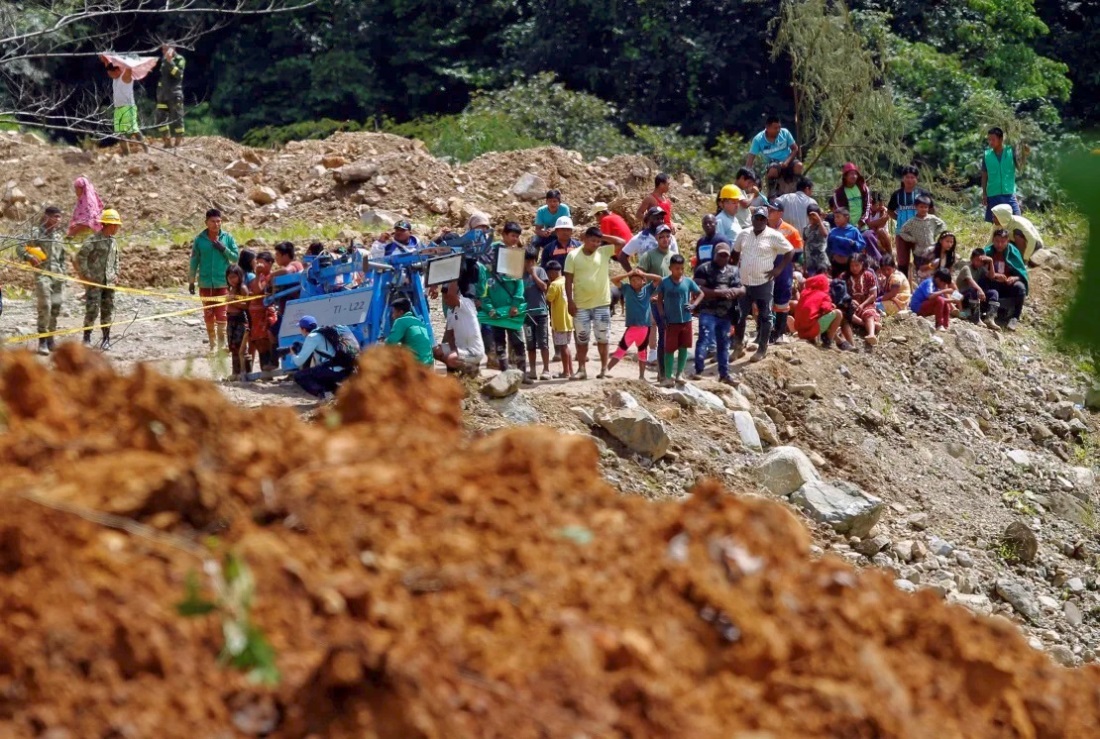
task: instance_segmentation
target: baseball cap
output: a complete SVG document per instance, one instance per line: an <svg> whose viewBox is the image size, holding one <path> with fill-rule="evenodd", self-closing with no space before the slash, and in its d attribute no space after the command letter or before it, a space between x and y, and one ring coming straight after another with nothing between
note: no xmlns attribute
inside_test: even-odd
<svg viewBox="0 0 1100 739"><path fill-rule="evenodd" d="M594 214L610 210L609 209L609 205L604 202L597 202L592 204L591 210Z"/></svg>
<svg viewBox="0 0 1100 739"><path fill-rule="evenodd" d="M759 206L752 209L752 217L754 218L758 217L767 218L768 216L768 208L763 206Z"/></svg>
<svg viewBox="0 0 1100 739"><path fill-rule="evenodd" d="M664 217L665 211L661 208L657 206L653 206L648 209L645 215L646 220L653 217L658 216Z"/></svg>
<svg viewBox="0 0 1100 739"><path fill-rule="evenodd" d="M394 225L394 230L400 230L411 231L411 223L407 220L398 220Z"/></svg>
<svg viewBox="0 0 1100 739"><path fill-rule="evenodd" d="M782 212L784 211L784 205L778 201L772 200L774 201L769 201L767 206L770 210L774 210Z"/></svg>
<svg viewBox="0 0 1100 739"><path fill-rule="evenodd" d="M671 233L672 229L666 224L661 224L656 230L656 234L659 235L665 232Z"/></svg>
<svg viewBox="0 0 1100 739"><path fill-rule="evenodd" d="M568 229L572 230L574 226L572 219L568 216L563 216L558 218L555 224L555 230L560 229Z"/></svg>
<svg viewBox="0 0 1100 739"><path fill-rule="evenodd" d="M300 329L303 329L312 331L318 327L317 321L313 316L305 315L300 318L298 324Z"/></svg>
<svg viewBox="0 0 1100 739"><path fill-rule="evenodd" d="M714 254L723 253L731 254L732 252L731 246L725 242L720 242L715 247Z"/></svg>

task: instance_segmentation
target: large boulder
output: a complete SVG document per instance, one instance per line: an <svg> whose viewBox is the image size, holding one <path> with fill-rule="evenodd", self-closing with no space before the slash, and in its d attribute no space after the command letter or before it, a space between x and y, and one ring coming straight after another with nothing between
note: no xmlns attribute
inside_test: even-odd
<svg viewBox="0 0 1100 739"><path fill-rule="evenodd" d="M774 494L780 496L785 496L795 492L806 484L819 479L813 464L803 451L795 447L782 446L769 451L754 467L754 473L760 484Z"/></svg>
<svg viewBox="0 0 1100 739"><path fill-rule="evenodd" d="M625 408L609 408L603 407L597 411L596 422L612 436L632 451L655 460L660 459L668 450L671 441L663 424L647 410L641 407Z"/></svg>
<svg viewBox="0 0 1100 739"><path fill-rule="evenodd" d="M988 353L984 337L980 332L972 328L960 327L956 331L956 345L958 350L963 356L973 360L987 360Z"/></svg>
<svg viewBox="0 0 1100 739"><path fill-rule="evenodd" d="M1038 542L1036 536L1027 525L1020 521L1014 521L1007 526L1001 538L1002 546L1008 558L1018 560L1025 563L1033 562L1037 556L1038 548Z"/></svg>
<svg viewBox="0 0 1100 739"><path fill-rule="evenodd" d="M745 411L736 411L731 414L733 422L736 428L743 446L746 450L754 452L762 452L763 448L761 440L756 428L756 423L751 414Z"/></svg>
<svg viewBox="0 0 1100 739"><path fill-rule="evenodd" d="M259 171L260 167L243 159L238 159L229 164L224 171L228 175L235 178L240 178L247 177Z"/></svg>
<svg viewBox="0 0 1100 739"><path fill-rule="evenodd" d="M530 202L535 202L544 199L549 186L541 177L536 174L528 172L521 175L515 184L512 189L513 194L520 200Z"/></svg>
<svg viewBox="0 0 1100 739"><path fill-rule="evenodd" d="M726 407L721 398L715 394L689 383L679 387L662 390L663 394L669 397L684 408L699 407L724 412Z"/></svg>
<svg viewBox="0 0 1100 739"><path fill-rule="evenodd" d="M273 188L265 186L257 186L250 191L248 197L254 203L261 206L268 205L275 202L278 198L278 194Z"/></svg>
<svg viewBox="0 0 1100 739"><path fill-rule="evenodd" d="M529 401L525 395L516 393L504 398L486 400L489 405L506 419L515 424L537 424L541 420L538 411Z"/></svg>
<svg viewBox="0 0 1100 739"><path fill-rule="evenodd" d="M1041 614L1039 604L1021 583L1003 578L996 581L995 588L995 593L1021 615L1031 621L1037 621Z"/></svg>
<svg viewBox="0 0 1100 739"><path fill-rule="evenodd" d="M378 163L371 161L361 161L339 167L331 170L334 178L338 183L346 185L367 182L371 180L378 174L379 170Z"/></svg>
<svg viewBox="0 0 1100 739"><path fill-rule="evenodd" d="M364 207L359 212L361 222L369 229L391 229L402 217L396 214L382 210Z"/></svg>
<svg viewBox="0 0 1100 739"><path fill-rule="evenodd" d="M816 480L804 484L793 495L791 499L798 506L812 519L830 526L839 533L862 538L866 536L879 519L883 511L883 501L865 492L856 486L846 482L828 483Z"/></svg>
<svg viewBox="0 0 1100 739"><path fill-rule="evenodd" d="M524 379L524 373L517 369L509 369L498 374L483 384L480 390L486 396L497 399L506 398L517 393Z"/></svg>
<svg viewBox="0 0 1100 739"><path fill-rule="evenodd" d="M1085 405L1088 409L1096 411L1100 409L1100 385L1094 385L1087 390L1085 400Z"/></svg>

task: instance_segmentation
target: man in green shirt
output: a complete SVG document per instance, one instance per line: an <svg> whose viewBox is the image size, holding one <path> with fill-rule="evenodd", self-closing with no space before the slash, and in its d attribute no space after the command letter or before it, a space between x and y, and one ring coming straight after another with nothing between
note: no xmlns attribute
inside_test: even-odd
<svg viewBox="0 0 1100 739"><path fill-rule="evenodd" d="M997 126L988 130L989 148L985 151L981 164L981 180L983 204L986 208L985 220L990 223L994 222L992 207L1005 203L1011 206L1013 215L1021 215L1021 210L1016 197L1016 180L1017 164L1022 171L1030 148L1024 145L1021 150L1021 155L1018 161L1013 147L1004 143L1004 131Z"/></svg>
<svg viewBox="0 0 1100 739"><path fill-rule="evenodd" d="M524 384L531 384L532 380L528 377L525 347L522 333L527 314L526 291L522 278L515 278L498 272L495 266L491 268L479 263L478 307L478 319L483 329L483 337L490 340L497 357L499 370L503 372L509 369L509 354L516 356L516 367L524 373ZM493 244L494 266L498 263L500 249L522 251L519 242L522 229L517 222L508 222L504 227L502 241Z"/></svg>
<svg viewBox="0 0 1100 739"><path fill-rule="evenodd" d="M195 238L189 263L189 293L195 295L197 279L200 294L206 307L203 313L210 349L226 346L227 307L224 303L227 292L226 271L229 266L238 263L239 249L232 235L222 230L222 215L218 209L209 209L206 214L206 229Z"/></svg>
<svg viewBox="0 0 1100 739"><path fill-rule="evenodd" d="M418 362L432 368L434 364L432 341L427 329L423 322L412 313L411 303L408 298L397 298L391 304L392 325L386 340L386 345L400 345L405 347L413 353Z"/></svg>
<svg viewBox="0 0 1100 739"><path fill-rule="evenodd" d="M667 277L670 273L670 261L674 254L671 250L672 233L671 228L663 224L657 228L657 248L646 252L639 257L638 268L644 273Z"/></svg>
<svg viewBox="0 0 1100 739"><path fill-rule="evenodd" d="M157 100L155 122L158 133L163 140L165 148L181 146L184 133L183 77L186 64L185 58L177 53L173 45L165 44L161 46L162 60L159 66L159 77L156 95ZM175 137L174 144L171 136Z"/></svg>
<svg viewBox="0 0 1100 739"><path fill-rule="evenodd" d="M45 209L42 222L31 231L29 238L18 245L16 251L18 258L47 273L65 274L66 265L60 209L51 205ZM37 332L41 334L56 330L62 302L63 280L49 274L39 273L35 277L35 287L37 314ZM47 355L54 349L54 338L39 338L38 354Z"/></svg>

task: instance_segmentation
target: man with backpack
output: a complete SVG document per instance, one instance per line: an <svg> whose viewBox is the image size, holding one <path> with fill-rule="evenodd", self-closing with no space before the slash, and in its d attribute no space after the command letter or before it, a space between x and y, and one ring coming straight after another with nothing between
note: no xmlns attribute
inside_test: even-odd
<svg viewBox="0 0 1100 739"><path fill-rule="evenodd" d="M300 346L296 343L290 354L291 359L298 369L294 375L295 382L308 393L320 399L324 399L355 371L360 347L355 337L346 326L331 326L319 327L315 318L307 315L299 319L299 327L303 336Z"/></svg>

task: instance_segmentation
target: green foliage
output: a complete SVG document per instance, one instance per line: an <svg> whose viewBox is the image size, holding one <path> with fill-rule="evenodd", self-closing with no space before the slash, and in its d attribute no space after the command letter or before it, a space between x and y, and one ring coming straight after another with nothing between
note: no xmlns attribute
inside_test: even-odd
<svg viewBox="0 0 1100 739"><path fill-rule="evenodd" d="M487 112L467 112L457 115L433 116L400 124L387 123L384 127L388 132L424 141L435 156L461 162L466 162L490 151L512 151L544 145L550 142L533 137L518 129L514 119L506 115Z"/></svg>
<svg viewBox="0 0 1100 739"><path fill-rule="evenodd" d="M264 126L250 130L243 136L242 141L245 145L260 148L279 147L291 141L322 139L339 132L355 132L364 130L363 125L353 121L338 121L327 118L319 120L309 120L278 126Z"/></svg>
<svg viewBox="0 0 1100 739"><path fill-rule="evenodd" d="M242 559L233 553L226 553L220 567L208 563L207 570L213 580L215 594L213 599L203 596L197 573L192 572L187 576L184 599L176 605L177 612L183 617L199 617L214 613L220 615L224 644L220 661L246 673L253 682L275 685L280 679L274 650L261 630L251 622L251 612L255 591L255 581L250 569Z"/></svg>
<svg viewBox="0 0 1100 739"><path fill-rule="evenodd" d="M1091 351L1094 358L1100 357L1100 322L1096 321L1100 313L1100 290L1095 289L1100 283L1100 225L1097 221L1097 216L1100 212L1100 149L1090 155L1067 159L1061 171L1062 181L1068 194L1080 212L1089 214L1088 241L1084 257L1084 265L1075 296L1065 315L1063 333L1066 340Z"/></svg>
<svg viewBox="0 0 1100 739"><path fill-rule="evenodd" d="M708 150L704 136L684 136L677 127L659 127L635 125L629 127L634 137L637 151L653 159L665 170L674 173L688 173L696 182L720 186L734 181L737 170L742 166L748 151L748 143L738 134L721 134Z"/></svg>
<svg viewBox="0 0 1100 739"><path fill-rule="evenodd" d="M223 129L221 123L213 114L209 102L203 102L193 107L186 112L186 127L188 136L218 136L223 135Z"/></svg>

